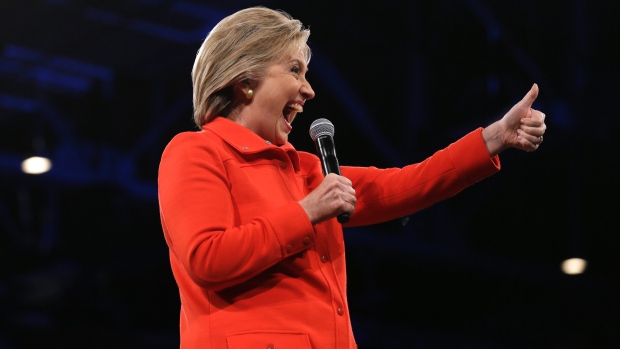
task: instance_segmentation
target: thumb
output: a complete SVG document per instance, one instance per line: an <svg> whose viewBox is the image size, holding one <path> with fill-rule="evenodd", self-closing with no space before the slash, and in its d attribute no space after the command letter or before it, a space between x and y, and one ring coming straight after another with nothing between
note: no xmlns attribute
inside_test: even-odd
<svg viewBox="0 0 620 349"><path fill-rule="evenodd" d="M534 83L531 88L521 101L523 105L523 107L530 108L536 99L538 95L539 90L538 85Z"/></svg>

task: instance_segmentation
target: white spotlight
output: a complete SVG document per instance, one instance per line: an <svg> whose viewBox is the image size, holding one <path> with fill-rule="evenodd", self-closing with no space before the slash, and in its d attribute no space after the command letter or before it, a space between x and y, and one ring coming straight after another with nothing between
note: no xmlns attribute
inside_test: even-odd
<svg viewBox="0 0 620 349"><path fill-rule="evenodd" d="M574 275L580 274L584 272L588 262L583 259L579 258L572 258L565 260L562 264L562 270L565 274Z"/></svg>
<svg viewBox="0 0 620 349"><path fill-rule="evenodd" d="M22 162L21 167L23 172L29 174L41 174L46 172L50 170L52 165L51 161L49 159L42 157L34 156L27 159Z"/></svg>

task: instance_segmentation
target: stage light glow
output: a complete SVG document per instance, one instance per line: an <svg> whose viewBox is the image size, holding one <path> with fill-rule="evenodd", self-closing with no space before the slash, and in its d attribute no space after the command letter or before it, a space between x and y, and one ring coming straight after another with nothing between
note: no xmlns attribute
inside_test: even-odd
<svg viewBox="0 0 620 349"><path fill-rule="evenodd" d="M585 270L587 265L587 261L583 259L579 258L572 258L564 261L561 266L562 270L565 274L572 275L582 274Z"/></svg>
<svg viewBox="0 0 620 349"><path fill-rule="evenodd" d="M50 160L44 157L34 156L26 159L22 162L21 167L23 172L29 174L41 174L46 172L50 170L52 166L52 164Z"/></svg>

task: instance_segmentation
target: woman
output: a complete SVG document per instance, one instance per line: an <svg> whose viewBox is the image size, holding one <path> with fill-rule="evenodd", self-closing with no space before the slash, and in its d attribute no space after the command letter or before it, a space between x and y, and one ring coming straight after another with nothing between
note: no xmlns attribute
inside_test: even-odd
<svg viewBox="0 0 620 349"><path fill-rule="evenodd" d="M181 133L172 139L162 155L159 176L159 193L161 220L170 255L171 267L180 291L181 305L180 327L182 348L356 348L347 307L343 230L335 217L342 213L350 213L349 226L372 224L405 216L454 195L466 187L498 171L500 167L498 153L511 147L531 152L539 147L545 129L544 114L530 108L538 93L537 85L500 120L483 129L477 129L422 162L398 170L341 166L342 176L334 174L323 176L319 159L313 154L296 151L287 140L295 117L315 94L305 77L311 53L307 45L309 31L285 13L257 7L240 11L222 20L210 33L199 50L193 70L195 121L202 131Z"/></svg>

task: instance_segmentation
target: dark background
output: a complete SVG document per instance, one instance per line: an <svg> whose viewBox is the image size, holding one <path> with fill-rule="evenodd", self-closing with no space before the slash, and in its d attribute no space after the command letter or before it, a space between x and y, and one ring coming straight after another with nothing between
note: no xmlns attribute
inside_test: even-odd
<svg viewBox="0 0 620 349"><path fill-rule="evenodd" d="M499 1L477 0L399 1L264 1L260 4L289 12L311 28L310 44L314 53L308 77L317 96L296 119L290 141L300 150L315 152L307 132L311 121L322 116L333 121L340 164L394 166L418 162L477 127L496 121L537 82L541 92L533 107L548 114L544 146L532 154L511 149L501 154L502 171L446 201L401 220L345 231L352 320L359 348L620 348L620 263L618 259L618 128L618 12L613 1ZM211 27L223 17L256 1L100 0L2 0L0 10L0 348L178 348L178 298L159 221L156 183L158 162L163 148L175 133L193 129L190 74L196 52ZM52 157L53 170L40 176L21 174L20 160L34 153ZM569 277L560 271L560 262L573 256L589 261L585 274Z"/></svg>

